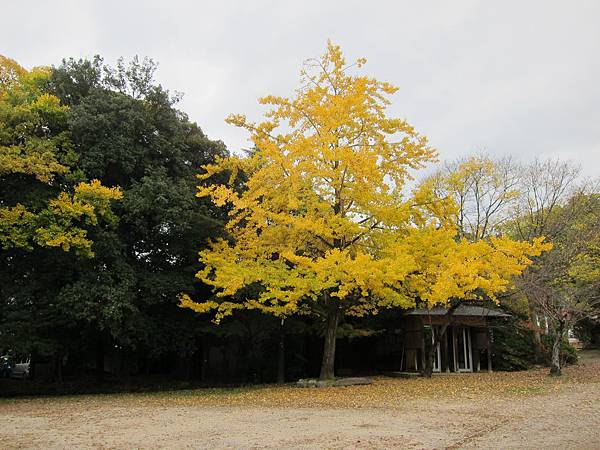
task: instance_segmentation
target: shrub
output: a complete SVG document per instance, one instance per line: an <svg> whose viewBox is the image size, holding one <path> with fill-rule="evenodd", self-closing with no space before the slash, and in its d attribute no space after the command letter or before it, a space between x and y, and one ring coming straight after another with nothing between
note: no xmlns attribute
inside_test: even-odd
<svg viewBox="0 0 600 450"><path fill-rule="evenodd" d="M519 319L513 317L500 324L493 329L493 345L492 349L493 367L497 370L512 371L525 370L531 367L535 361L535 350L533 336L533 332L524 326Z"/></svg>

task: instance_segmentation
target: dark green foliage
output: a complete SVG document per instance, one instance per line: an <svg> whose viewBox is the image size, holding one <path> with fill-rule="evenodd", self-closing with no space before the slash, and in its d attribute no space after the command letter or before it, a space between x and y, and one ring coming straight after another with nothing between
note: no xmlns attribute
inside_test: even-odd
<svg viewBox="0 0 600 450"><path fill-rule="evenodd" d="M493 328L493 366L495 370L505 370L509 371L520 370L525 370L531 367L535 364L535 352L533 331L526 326L526 322L517 317L512 317ZM577 351L565 340L562 344L561 351L563 362L567 364L575 364L577 361ZM552 337L549 335L542 335L543 356L546 363L549 364L551 359L552 345Z"/></svg>
<svg viewBox="0 0 600 450"><path fill-rule="evenodd" d="M120 349L124 356L135 350L143 358L159 358L165 355L189 355L197 351L200 319L190 311L179 309L177 295L183 291L202 295L203 287L193 278L197 267L197 252L211 238L222 234L222 212L195 196L198 181L195 177L201 166L227 154L223 143L209 140L195 124L174 107L177 99L152 80L156 65L150 60L133 60L129 65L119 61L116 68L106 67L100 57L91 60L67 60L53 71L48 90L70 106L66 123L60 124L70 137L73 158L71 178L82 180L98 179L107 186L121 186L124 199L113 209L118 221L112 227L104 226L90 231L95 258L81 259L69 254L43 249L30 252L6 251L1 254L4 263L0 271L2 307L0 314L0 348L44 356L68 354L71 361L103 360L105 349ZM11 188L3 184L2 197L9 198Z"/></svg>
<svg viewBox="0 0 600 450"><path fill-rule="evenodd" d="M183 291L194 291L194 271L196 264L196 253L209 239L221 233L220 212L195 197L197 181L195 177L201 166L227 153L222 143L210 141L195 124L190 123L185 115L174 108L174 99L164 90L153 82L154 63L148 59L140 63L136 58L127 67L120 60L116 69L105 67L99 58L91 62L69 60L54 71L54 92L72 103L69 122L73 141L79 154L78 166L88 177L97 178L109 185L120 185L125 196L117 212L120 217L119 228L115 234L97 236L97 258L77 267L76 281L65 288L61 295L80 319L95 323L122 346L149 348L154 355L166 352L188 353L195 338L196 321L188 313L177 308L177 295ZM81 86L71 80L84 80ZM67 96L73 90L77 95Z"/></svg>
<svg viewBox="0 0 600 450"><path fill-rule="evenodd" d="M493 329L493 348L492 352L493 362L493 369L498 370L514 371L517 370L525 370L531 367L535 363L534 339L532 330L528 329L523 321L518 318L512 317L496 325Z"/></svg>

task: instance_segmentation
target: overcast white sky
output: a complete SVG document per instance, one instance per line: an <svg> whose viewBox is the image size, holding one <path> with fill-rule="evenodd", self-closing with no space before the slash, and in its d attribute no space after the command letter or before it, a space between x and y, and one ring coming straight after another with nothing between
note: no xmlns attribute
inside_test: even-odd
<svg viewBox="0 0 600 450"><path fill-rule="evenodd" d="M407 120L430 139L442 158L451 159L477 151L527 158L535 156L568 158L581 163L587 175L600 176L600 0L527 1L357 1L129 1L125 0L33 1L3 1L0 52L26 66L58 64L63 57L88 57L98 53L111 63L119 57L148 56L160 63L157 78L166 88L186 93L179 106L213 139L222 139L232 151L248 146L245 133L223 122L228 113L243 113L256 120L262 112L255 99L266 94L290 95L298 83L298 73L303 60L323 53L328 38L341 45L348 59L367 56L366 73L401 87L393 99L392 113Z"/></svg>

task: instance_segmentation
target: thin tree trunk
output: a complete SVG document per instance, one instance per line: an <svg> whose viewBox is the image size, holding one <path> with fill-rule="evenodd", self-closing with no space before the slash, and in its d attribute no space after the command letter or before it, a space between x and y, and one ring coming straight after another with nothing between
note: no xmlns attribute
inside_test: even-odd
<svg viewBox="0 0 600 450"><path fill-rule="evenodd" d="M185 376L186 381L191 381L192 377L192 371L194 360L194 356L193 354L186 357L186 359ZM127 374L129 378L129 369L127 373Z"/></svg>
<svg viewBox="0 0 600 450"><path fill-rule="evenodd" d="M320 380L330 380L334 378L334 367L337 329L339 320L339 312L337 308L333 307L329 309L327 317L327 326L325 334L323 356L320 375Z"/></svg>
<svg viewBox="0 0 600 450"><path fill-rule="evenodd" d="M535 362L539 364L543 361L543 353L541 337L540 328L537 323L538 317L534 305L533 301L527 296L529 317L533 330L534 349L535 355L534 353Z"/></svg>
<svg viewBox="0 0 600 450"><path fill-rule="evenodd" d="M104 381L104 361L105 357L104 346L104 342L103 335L101 331L99 331L97 336L96 349L96 374L97 380L101 382Z"/></svg>
<svg viewBox="0 0 600 450"><path fill-rule="evenodd" d="M437 346L442 342L446 335L446 331L448 327L448 324L441 325L436 329L431 323L431 317L429 320L430 324L427 332L425 332L428 329L424 327L425 343L425 348L426 362L421 375L428 378L432 377L435 354L437 351ZM440 360L438 363L441 371L442 361L442 355L440 355Z"/></svg>
<svg viewBox="0 0 600 450"><path fill-rule="evenodd" d="M62 368L62 355L59 351L54 355L55 365L55 373L54 377L56 382L62 383L63 379Z"/></svg>
<svg viewBox="0 0 600 450"><path fill-rule="evenodd" d="M440 366L441 372L450 372L450 362L448 348L448 340L446 336L446 331L447 327L444 327L443 332L440 333L441 351Z"/></svg>
<svg viewBox="0 0 600 450"><path fill-rule="evenodd" d="M210 349L209 344L209 340L208 336L204 335L201 338L201 370L200 368L201 374L201 381L205 383L208 381L209 371L209 351Z"/></svg>
<svg viewBox="0 0 600 450"><path fill-rule="evenodd" d="M561 376L561 370L560 351L563 337L564 327L563 323L559 323L558 330L557 328L553 344L550 374L556 376Z"/></svg>
<svg viewBox="0 0 600 450"><path fill-rule="evenodd" d="M277 383L282 384L285 382L285 337L284 320L281 320L279 332L278 358Z"/></svg>
<svg viewBox="0 0 600 450"><path fill-rule="evenodd" d="M421 373L425 378L431 378L433 372L434 356L435 358L434 352L436 343L434 342L435 338L435 334L431 325L428 327L424 327L423 330L424 338L423 342L424 346L424 357L425 363Z"/></svg>
<svg viewBox="0 0 600 450"><path fill-rule="evenodd" d="M38 357L37 353L34 349L31 353L30 357L29 374L29 379L31 380L36 379L36 364Z"/></svg>

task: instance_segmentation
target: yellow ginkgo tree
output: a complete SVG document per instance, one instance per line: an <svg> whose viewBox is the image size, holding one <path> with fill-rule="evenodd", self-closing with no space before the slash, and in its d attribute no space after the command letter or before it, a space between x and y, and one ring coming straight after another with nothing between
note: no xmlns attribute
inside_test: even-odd
<svg viewBox="0 0 600 450"><path fill-rule="evenodd" d="M366 63L363 58L348 66L339 47L329 43L325 54L319 59L307 61L301 73L301 85L292 99L267 95L260 103L270 107L263 122L251 123L242 115L231 115L227 122L249 130L254 149L247 157L229 157L204 167L198 197L209 196L215 204L229 208L228 239L215 240L209 249L200 252L201 269L196 276L214 289L215 295L205 299L192 299L183 293L180 304L201 313L212 313L216 322L240 309L255 309L284 318L294 314L318 314L327 325L320 379L331 379L334 375L336 331L340 320L346 315L363 316L389 307L412 308L417 299L429 305L444 304L451 298L470 299L485 294L491 297L507 288L511 276L518 274L530 263L529 256L539 254L546 246L539 240L532 244L499 238L471 243L458 238L450 200L437 198L427 184L407 197L402 192L411 170L420 168L437 156L425 138L405 121L386 115L389 97L398 89L389 84L351 73Z"/></svg>

